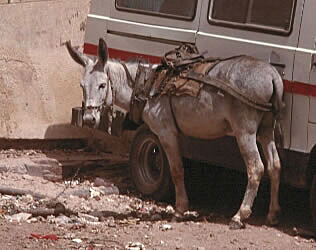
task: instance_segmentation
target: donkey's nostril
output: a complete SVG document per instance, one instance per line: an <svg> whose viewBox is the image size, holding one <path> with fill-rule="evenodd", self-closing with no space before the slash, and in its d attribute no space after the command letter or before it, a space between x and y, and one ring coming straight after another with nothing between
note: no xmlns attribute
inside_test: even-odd
<svg viewBox="0 0 316 250"><path fill-rule="evenodd" d="M96 125L97 121L95 117L91 115L86 115L83 117L83 121L84 125L85 125L92 128L93 127Z"/></svg>

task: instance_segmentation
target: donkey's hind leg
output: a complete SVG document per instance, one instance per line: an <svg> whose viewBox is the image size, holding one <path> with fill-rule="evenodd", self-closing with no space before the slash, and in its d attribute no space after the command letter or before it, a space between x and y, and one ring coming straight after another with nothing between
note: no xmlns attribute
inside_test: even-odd
<svg viewBox="0 0 316 250"><path fill-rule="evenodd" d="M264 166L261 159L257 146L256 141L256 133L251 134L243 133L238 134L240 135L236 135L237 142L242 156L244 160L247 169L248 181L247 187L244 196L241 206L237 213L233 216L231 225L230 226L231 229L238 229L244 227L243 221L248 218L251 214L252 210L252 206L257 193L261 178L264 172Z"/></svg>
<svg viewBox="0 0 316 250"><path fill-rule="evenodd" d="M281 210L279 204L279 194L280 174L281 166L279 156L276 147L273 134L273 126L269 127L264 127L260 128L258 136L258 140L261 144L266 159L267 169L270 180L271 187L270 190L270 200L269 211L267 217L267 221L270 225L274 225L278 224L278 217Z"/></svg>
<svg viewBox="0 0 316 250"><path fill-rule="evenodd" d="M184 172L182 160L180 152L179 144L177 135L171 133L166 133L158 135L161 144L167 157L169 163L170 173L175 187L176 203L176 217L182 217L185 211L189 210L189 204L187 195L184 182Z"/></svg>

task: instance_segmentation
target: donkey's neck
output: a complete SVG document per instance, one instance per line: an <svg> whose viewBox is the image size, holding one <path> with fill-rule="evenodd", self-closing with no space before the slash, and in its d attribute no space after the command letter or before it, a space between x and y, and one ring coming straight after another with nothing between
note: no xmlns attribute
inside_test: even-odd
<svg viewBox="0 0 316 250"><path fill-rule="evenodd" d="M114 105L116 105L125 110L129 113L132 93L132 87L131 87L125 70L122 64L118 62L114 61L109 61L108 63L109 71L108 71L112 82L113 86L112 85L113 91ZM133 80L136 78L136 74L138 65L135 63L127 63L126 65Z"/></svg>

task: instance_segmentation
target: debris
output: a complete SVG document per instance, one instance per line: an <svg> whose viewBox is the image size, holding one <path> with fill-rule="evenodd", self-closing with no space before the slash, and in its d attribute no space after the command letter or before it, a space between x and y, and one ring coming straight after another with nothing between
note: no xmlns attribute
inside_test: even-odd
<svg viewBox="0 0 316 250"><path fill-rule="evenodd" d="M172 229L172 226L168 224L164 224L160 226L160 228L162 231L166 231Z"/></svg>
<svg viewBox="0 0 316 250"><path fill-rule="evenodd" d="M301 237L311 239L309 238L314 238L315 236L313 232L311 231L305 230L301 228L299 228L293 227L293 232L294 232L296 236L300 236Z"/></svg>
<svg viewBox="0 0 316 250"><path fill-rule="evenodd" d="M145 250L145 247L142 243L138 242L128 242L128 243L125 247L126 250Z"/></svg>
<svg viewBox="0 0 316 250"><path fill-rule="evenodd" d="M115 185L111 184L110 186L101 186L99 187L103 193L103 195L119 194L119 190Z"/></svg>
<svg viewBox="0 0 316 250"><path fill-rule="evenodd" d="M170 214L174 214L175 212L174 208L172 206L168 205L166 208L166 213Z"/></svg>
<svg viewBox="0 0 316 250"><path fill-rule="evenodd" d="M54 215L57 216L61 214L65 214L67 210L68 214L69 212L62 203L56 203L54 208L37 208L28 210L27 212L32 214L35 217L39 216L46 217L50 215Z"/></svg>
<svg viewBox="0 0 316 250"><path fill-rule="evenodd" d="M58 240L58 237L54 234L43 235L43 236L33 233L31 233L31 237L30 238L42 239L53 240Z"/></svg>
<svg viewBox="0 0 316 250"><path fill-rule="evenodd" d="M19 214L15 214L9 217L9 221L12 222L18 222L18 223L27 221L28 219L32 217L32 214L28 213L17 213Z"/></svg>
<svg viewBox="0 0 316 250"><path fill-rule="evenodd" d="M94 222L98 222L99 220L99 218L94 216L82 213L78 213L79 218L81 218L85 220L85 221Z"/></svg>
<svg viewBox="0 0 316 250"><path fill-rule="evenodd" d="M53 216L49 216L47 219L50 224L55 224L60 225L72 223L72 219L64 215L61 215L57 217Z"/></svg>
<svg viewBox="0 0 316 250"><path fill-rule="evenodd" d="M28 218L27 223L35 223L39 220L37 218L33 217L29 219Z"/></svg>
<svg viewBox="0 0 316 250"><path fill-rule="evenodd" d="M72 240L74 242L79 243L77 244L82 243L82 240L77 238L76 238Z"/></svg>
<svg viewBox="0 0 316 250"><path fill-rule="evenodd" d="M108 183L104 180L98 177L96 177L94 181L94 185L98 187L99 186L108 186L109 183Z"/></svg>
<svg viewBox="0 0 316 250"><path fill-rule="evenodd" d="M19 195L25 195L29 194L30 195L37 199L43 199L47 197L43 195L38 193L35 193L31 191L19 189L8 187L3 186L1 187L0 188L0 193L3 194L16 196Z"/></svg>
<svg viewBox="0 0 316 250"><path fill-rule="evenodd" d="M184 211L184 216L188 217L192 217L196 218L200 216L199 215L198 212L194 211L186 211L185 213Z"/></svg>
<svg viewBox="0 0 316 250"><path fill-rule="evenodd" d="M72 180L70 181L64 181L64 184L70 187L74 187L80 184L79 180Z"/></svg>
<svg viewBox="0 0 316 250"><path fill-rule="evenodd" d="M159 214L154 214L149 218L153 221L158 221L162 220L162 216Z"/></svg>
<svg viewBox="0 0 316 250"><path fill-rule="evenodd" d="M71 195L80 197L81 198L88 199L90 196L90 191L87 189L83 189L79 190L74 190L71 194Z"/></svg>
<svg viewBox="0 0 316 250"><path fill-rule="evenodd" d="M135 225L139 223L140 221L140 219L138 218L127 218L129 219L124 219L118 222L121 224L134 225Z"/></svg>
<svg viewBox="0 0 316 250"><path fill-rule="evenodd" d="M92 187L89 189L90 197L91 198L100 199L101 196L104 195L103 191L97 187Z"/></svg>
<svg viewBox="0 0 316 250"><path fill-rule="evenodd" d="M12 204L6 204L2 205L2 209L4 213L4 214L11 215L18 213L18 209L19 210L14 203L10 203ZM3 197L2 195L2 199L5 199L4 195Z"/></svg>
<svg viewBox="0 0 316 250"><path fill-rule="evenodd" d="M0 173L8 172L9 168L4 164L0 164Z"/></svg>

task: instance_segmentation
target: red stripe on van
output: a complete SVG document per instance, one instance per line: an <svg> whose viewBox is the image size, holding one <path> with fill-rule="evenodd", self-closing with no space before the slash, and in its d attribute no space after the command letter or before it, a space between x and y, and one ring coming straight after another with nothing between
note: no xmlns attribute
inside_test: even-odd
<svg viewBox="0 0 316 250"><path fill-rule="evenodd" d="M292 86L290 81L286 80L283 80L284 89L284 93L285 92L291 93L291 86Z"/></svg>
<svg viewBox="0 0 316 250"><path fill-rule="evenodd" d="M83 51L85 54L97 56L98 46L97 46L93 44L85 43L84 45L84 49Z"/></svg>
<svg viewBox="0 0 316 250"><path fill-rule="evenodd" d="M109 48L109 54L110 58L117 59L119 59L123 61L126 61L130 59L137 58L141 58L145 60L146 62L147 60L151 63L160 63L161 61L161 57L154 56L137 53L119 50L111 48ZM96 56L97 54L98 48L96 45L85 43L84 46L84 52L85 54L94 55Z"/></svg>
<svg viewBox="0 0 316 250"><path fill-rule="evenodd" d="M314 85L298 82L293 82L286 80L283 81L284 85L284 92L297 94L307 96L311 96L316 97L316 85ZM146 60L149 60L150 63L160 63L161 59L160 57L131 52L120 50L109 48L109 50L110 58L119 59L125 61L129 59L136 58L142 58ZM84 46L84 54L95 55L96 57L98 48L96 45L85 43Z"/></svg>
<svg viewBox="0 0 316 250"><path fill-rule="evenodd" d="M316 85L313 85L300 82L295 82L297 81L291 82L287 80L285 80L283 81L284 85L284 92L292 93L301 95L308 96L316 97Z"/></svg>
<svg viewBox="0 0 316 250"><path fill-rule="evenodd" d="M316 97L316 86L314 85L303 83L297 82L293 82L292 91L294 93L303 95L307 96L311 96Z"/></svg>

